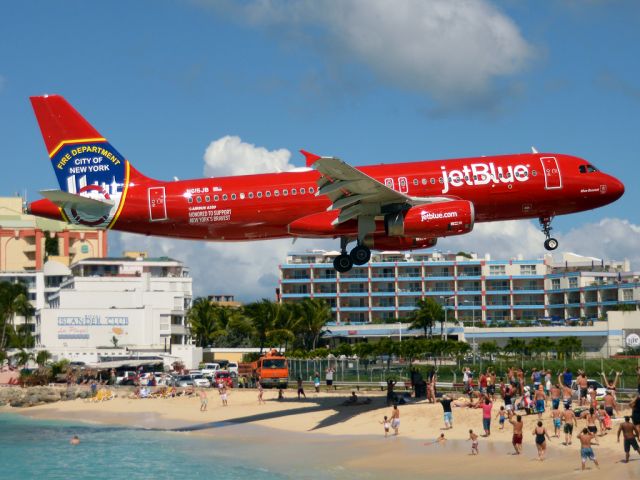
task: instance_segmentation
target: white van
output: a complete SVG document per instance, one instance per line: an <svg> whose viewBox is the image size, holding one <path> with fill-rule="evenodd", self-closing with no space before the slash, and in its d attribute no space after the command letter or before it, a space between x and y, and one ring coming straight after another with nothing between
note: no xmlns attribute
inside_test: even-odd
<svg viewBox="0 0 640 480"><path fill-rule="evenodd" d="M216 363L204 363L203 368L202 367L201 372L203 376L208 377L213 376L215 372L221 369L220 364Z"/></svg>
<svg viewBox="0 0 640 480"><path fill-rule="evenodd" d="M237 377L238 373L238 363L236 362L230 361L227 366L227 370L231 373L236 375Z"/></svg>

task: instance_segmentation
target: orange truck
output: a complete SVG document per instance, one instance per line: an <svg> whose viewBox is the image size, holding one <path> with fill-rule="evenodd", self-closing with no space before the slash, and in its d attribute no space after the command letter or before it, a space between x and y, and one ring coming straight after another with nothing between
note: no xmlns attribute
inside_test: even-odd
<svg viewBox="0 0 640 480"><path fill-rule="evenodd" d="M273 349L262 356L257 360L251 363L244 363L239 365L239 375L245 375L250 378L253 377L260 381L263 387L268 388L274 387L281 388L287 388L289 372L287 360L284 355L280 353L277 350Z"/></svg>

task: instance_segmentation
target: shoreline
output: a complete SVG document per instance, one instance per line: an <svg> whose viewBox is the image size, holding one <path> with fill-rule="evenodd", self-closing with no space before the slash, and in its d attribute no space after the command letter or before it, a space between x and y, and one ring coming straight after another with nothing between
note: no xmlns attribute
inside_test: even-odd
<svg viewBox="0 0 640 480"><path fill-rule="evenodd" d="M470 456L469 428L481 434L481 410L462 408L454 408L454 429L444 431L448 440L445 445L423 445L439 436L443 426L441 405L422 402L399 406L401 421L399 437L384 438L381 422L384 415L390 416L391 407L386 407L384 395L370 395L371 405L349 406L340 405L347 396L331 393L311 393L306 401L292 398L289 390L285 401L275 400L276 392L265 392L266 405L257 405L257 391L236 390L229 396L229 407L222 407L214 389L209 394L208 412L199 412L200 402L199 398L139 399L118 398L100 403L75 400L20 409L7 407L0 408L0 412L14 413L35 419L52 419L171 432L201 438L214 437L240 449L249 448L256 459L267 464L281 465L280 451L292 452L287 459L287 465L297 468L315 465L319 468L328 459L340 468L373 476L400 473L410 475L430 472L438 477L461 478L470 475L489 475L493 478L514 478L561 477L580 470L579 450L575 438L572 447L559 446L560 438L548 442L547 461L537 462L532 432L537 415L525 417L524 451L521 456L511 455L511 426L507 424L502 432L494 419L491 438L480 438L480 456ZM623 479L640 478L640 456L628 465L619 462L624 456L621 445L615 441L616 423L613 430L598 440L601 445L594 448L606 473ZM553 433L548 412L543 420L546 427ZM587 476L598 471L591 464ZM498 401L494 406L494 415L502 402ZM228 455L235 455L232 448Z"/></svg>

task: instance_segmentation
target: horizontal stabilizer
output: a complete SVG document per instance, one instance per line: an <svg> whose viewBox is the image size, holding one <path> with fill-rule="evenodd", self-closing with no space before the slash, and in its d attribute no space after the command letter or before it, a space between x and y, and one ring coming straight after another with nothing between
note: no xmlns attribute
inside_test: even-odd
<svg viewBox="0 0 640 480"><path fill-rule="evenodd" d="M108 211L114 206L114 202L110 200L99 200L58 190L44 190L39 193L62 209L76 209L86 211Z"/></svg>

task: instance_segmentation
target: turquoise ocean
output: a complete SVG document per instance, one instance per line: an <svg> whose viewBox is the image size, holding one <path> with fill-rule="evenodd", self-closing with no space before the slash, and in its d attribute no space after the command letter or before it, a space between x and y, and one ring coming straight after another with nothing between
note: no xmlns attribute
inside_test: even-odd
<svg viewBox="0 0 640 480"><path fill-rule="evenodd" d="M217 439L213 436L201 436L169 431L159 431L27 418L20 415L2 413L0 417L0 478L4 480L24 479L148 479L199 478L264 480L290 478L327 478L335 475L316 475L311 471L298 472L286 469L285 465L278 471L259 465L252 464L251 448L260 448L241 442L230 442L226 439ZM73 447L69 442L73 435L79 435L81 444Z"/></svg>

